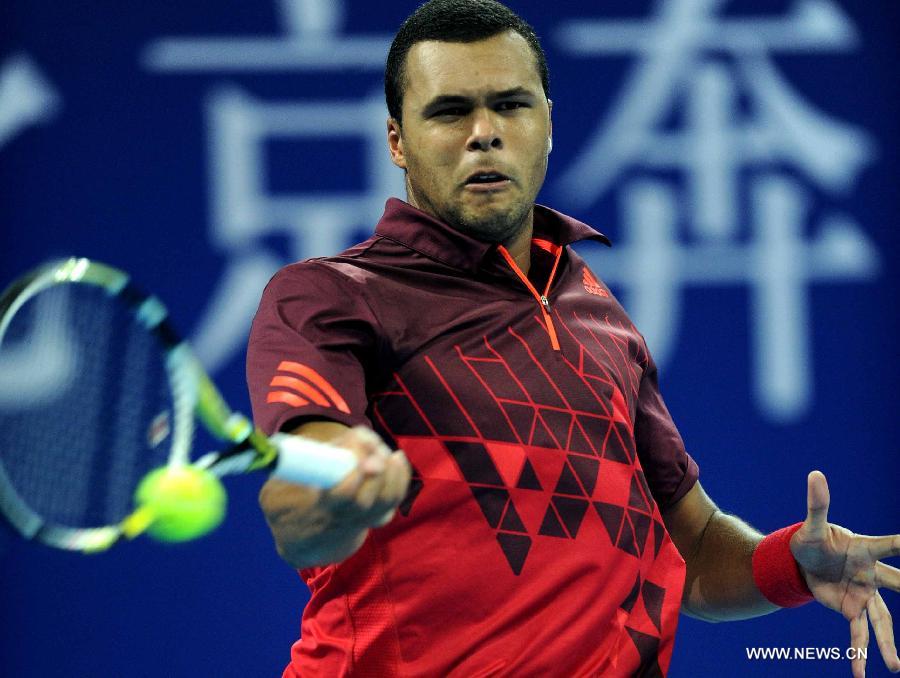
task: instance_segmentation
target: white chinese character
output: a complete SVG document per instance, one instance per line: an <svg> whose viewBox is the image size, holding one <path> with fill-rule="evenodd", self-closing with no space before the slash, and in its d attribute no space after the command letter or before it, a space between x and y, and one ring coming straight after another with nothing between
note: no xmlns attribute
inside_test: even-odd
<svg viewBox="0 0 900 678"><path fill-rule="evenodd" d="M264 101L237 85L212 89L207 99L210 190L211 242L229 255L228 267L193 336L197 351L209 369L219 368L243 348L249 324L263 287L276 269L286 262L264 245L266 236L281 235L289 237L292 260L330 254L343 250L356 230L370 227L381 215L386 198L403 191L403 178L394 168L384 147L386 110L379 90L362 99L282 101ZM142 57L149 69L168 72L250 73L277 71L331 72L349 68L369 70L380 76L390 36L344 36L339 33L344 4L326 0L282 0L280 7L285 37L165 38L150 44ZM362 141L365 187L353 192L328 192L314 186L287 194L272 191L266 153L268 143L278 140L312 148L339 139ZM349 166L361 159L348 158Z"/></svg>
<svg viewBox="0 0 900 678"><path fill-rule="evenodd" d="M812 398L808 298L811 282L869 280L877 274L880 260L873 244L849 215L827 209L817 223L810 223L815 190L839 198L851 190L862 168L874 158L874 146L867 133L815 110L797 96L773 66L770 53L803 53L854 49L860 39L848 18L832 0L800 0L786 18L723 18L717 15L726 0L673 0L658 3L654 20L582 20L565 23L555 35L563 50L581 56L636 52L639 59L607 118L553 187L561 203L584 209L612 192L621 211L624 242L596 267L607 281L625 289L623 299L662 364L676 343L682 290L686 286L750 285L751 291L755 394L760 408L773 420L788 421L807 411ZM675 170L680 180L663 177Z"/></svg>

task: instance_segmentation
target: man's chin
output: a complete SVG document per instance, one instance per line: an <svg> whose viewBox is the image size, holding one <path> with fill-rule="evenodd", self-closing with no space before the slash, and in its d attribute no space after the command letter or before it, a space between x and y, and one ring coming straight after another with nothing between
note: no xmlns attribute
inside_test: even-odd
<svg viewBox="0 0 900 678"><path fill-rule="evenodd" d="M456 226L459 230L480 240L495 243L505 242L517 235L523 227L529 210L525 210L506 207L492 207L490 209L466 210L457 215L453 215L452 225Z"/></svg>

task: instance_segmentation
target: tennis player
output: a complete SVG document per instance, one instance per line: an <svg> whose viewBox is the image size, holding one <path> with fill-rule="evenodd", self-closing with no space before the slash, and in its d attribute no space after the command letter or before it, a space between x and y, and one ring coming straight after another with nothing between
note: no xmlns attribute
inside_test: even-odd
<svg viewBox="0 0 900 678"><path fill-rule="evenodd" d="M269 479L259 499L282 558L300 570L312 593L285 676L586 676L664 675L669 667L679 611L707 620L743 619L816 600L846 617L853 647L867 647L870 623L889 670L900 671L890 616L878 588L900 589L900 571L879 561L900 554L900 536L866 537L828 522L829 490L821 472L809 473L806 520L766 536L718 508L698 483L698 466L689 456L658 391L656 368L643 339L603 282L569 246L586 238L609 244L605 237L583 223L536 203L552 147L551 103L545 55L531 27L495 0L431 0L406 19L392 43L385 72L388 152L406 177L406 201L390 199L372 238L336 256L292 264L276 274L264 292L249 341L248 378L256 421L267 433L282 429L356 451L360 466L329 493ZM863 676L865 659L852 661L853 675Z"/></svg>

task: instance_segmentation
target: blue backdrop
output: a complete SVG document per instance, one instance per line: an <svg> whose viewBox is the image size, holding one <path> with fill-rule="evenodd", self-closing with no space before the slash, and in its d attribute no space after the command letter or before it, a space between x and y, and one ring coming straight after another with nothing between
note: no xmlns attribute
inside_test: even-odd
<svg viewBox="0 0 900 678"><path fill-rule="evenodd" d="M545 44L551 65L555 148L541 200L593 224L617 243L613 250L584 249L594 271L609 281L644 332L661 367L663 390L711 497L764 531L803 519L806 472L819 467L831 481L832 520L871 535L898 530L898 300L900 273L896 180L898 167L897 4L889 0L615 0L551 3L523 0L512 5L535 25ZM370 232L387 196L402 195L402 179L386 152L380 70L390 37L413 3L312 0L207 3L11 0L0 6L0 283L50 256L78 254L120 265L164 299L235 406L248 407L242 362L248 323L267 278L281 263L339 250ZM307 590L276 555L256 503L258 478L232 480L230 515L221 530L194 544L165 547L144 539L89 558L24 543L0 528L0 674L11 676L267 676L279 674L296 634ZM746 647L847 647L847 625L837 614L812 605L757 620L715 626L683 618L670 675L850 675L844 661L751 661ZM872 641L870 676L885 672ZM900 611L900 596L884 594L889 606Z"/></svg>

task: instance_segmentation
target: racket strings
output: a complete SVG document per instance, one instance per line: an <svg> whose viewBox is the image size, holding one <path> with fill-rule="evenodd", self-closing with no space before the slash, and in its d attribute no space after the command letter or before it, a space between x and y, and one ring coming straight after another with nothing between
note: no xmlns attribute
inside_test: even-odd
<svg viewBox="0 0 900 678"><path fill-rule="evenodd" d="M169 455L173 406L161 345L135 319L131 310L98 287L72 284L51 287L32 298L12 318L0 343L0 463L17 494L31 510L50 522L72 527L93 527L119 523L132 509L132 491L147 470L165 463Z"/></svg>

